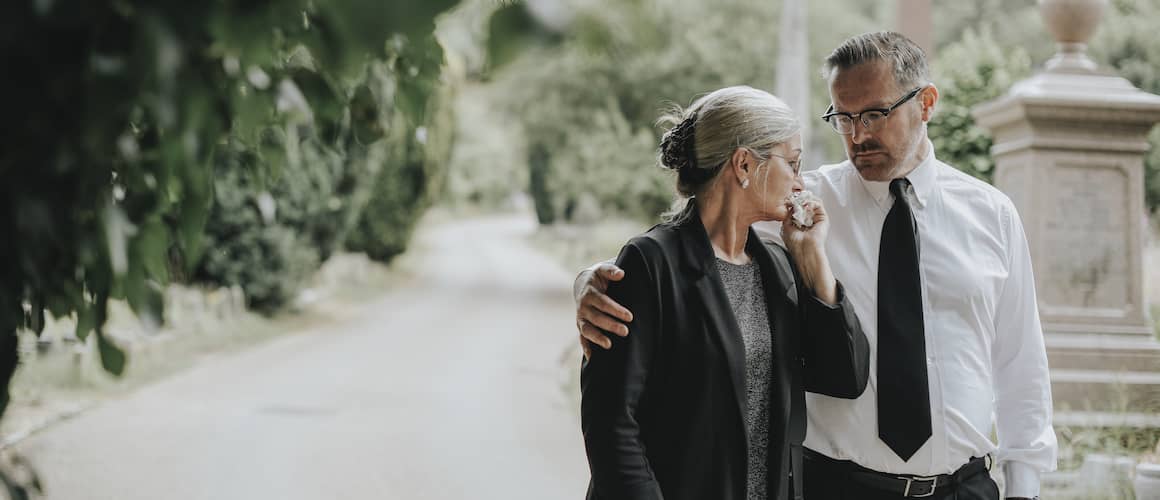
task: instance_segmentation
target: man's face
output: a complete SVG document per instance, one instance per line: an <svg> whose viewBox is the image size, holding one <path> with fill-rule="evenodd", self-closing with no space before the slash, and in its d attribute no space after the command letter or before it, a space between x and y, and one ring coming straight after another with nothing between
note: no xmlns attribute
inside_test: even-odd
<svg viewBox="0 0 1160 500"><path fill-rule="evenodd" d="M904 176L917 165L922 152L917 151L925 135L922 104L927 89L893 110L868 130L859 119L855 119L853 133L843 136L848 157L865 180L887 181ZM870 109L886 109L914 89L910 88L900 88L896 81L890 64L885 61L873 61L849 68L836 70L831 79L830 90L834 111L850 113L858 113Z"/></svg>

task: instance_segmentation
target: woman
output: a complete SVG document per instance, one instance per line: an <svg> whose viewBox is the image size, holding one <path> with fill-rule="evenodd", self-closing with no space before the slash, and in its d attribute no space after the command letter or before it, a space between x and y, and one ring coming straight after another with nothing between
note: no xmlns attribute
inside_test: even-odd
<svg viewBox="0 0 1160 500"><path fill-rule="evenodd" d="M853 399L864 391L868 372L868 344L832 273L823 246L828 226L823 208L813 201L804 206L815 218L812 227L802 229L788 220L793 210L788 197L800 188L801 129L791 110L775 96L749 87L728 87L699 98L690 108L668 119L675 124L661 142L661 165L676 171L678 193L690 199L679 213L625 244L616 262L626 276L608 289L610 297L634 312L628 337L614 336L611 350L594 350L582 370L582 426L592 475L588 500L632 499L703 500L783 499L800 497L801 444L806 434L804 390ZM787 249L760 241L749 225L761 220L782 220L782 237Z"/></svg>

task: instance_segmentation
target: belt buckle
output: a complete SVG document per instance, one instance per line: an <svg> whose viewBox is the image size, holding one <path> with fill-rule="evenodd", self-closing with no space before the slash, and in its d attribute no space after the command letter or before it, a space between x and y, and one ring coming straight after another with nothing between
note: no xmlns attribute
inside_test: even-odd
<svg viewBox="0 0 1160 500"><path fill-rule="evenodd" d="M917 476L913 477L900 477L898 478L907 481L903 495L904 497L921 498L933 496L937 486L937 476L933 476L921 477ZM920 493L911 494L911 489L916 483L921 484L924 482L928 482L928 489L926 492L919 494Z"/></svg>

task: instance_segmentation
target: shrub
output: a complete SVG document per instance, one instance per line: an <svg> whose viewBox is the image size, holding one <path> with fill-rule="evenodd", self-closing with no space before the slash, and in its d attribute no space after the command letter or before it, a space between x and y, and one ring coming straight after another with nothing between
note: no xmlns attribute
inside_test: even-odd
<svg viewBox="0 0 1160 500"><path fill-rule="evenodd" d="M317 205L320 194L317 180L327 181L324 175L303 167L304 163L285 165L274 179L267 179L259 168L257 155L250 151L234 149L219 153L215 173L215 198L206 229L206 250L193 277L196 281L221 286L241 285L250 307L262 312L272 312L293 298L301 285L320 262L319 248L310 241L310 234L300 231L289 222L296 218L300 221Z"/></svg>
<svg viewBox="0 0 1160 500"><path fill-rule="evenodd" d="M371 188L369 198L345 240L347 249L366 253L372 259L387 262L404 251L420 217L444 185L454 137L455 118L453 105L461 74L455 71L444 72L444 52L433 36L399 48L398 57L390 63L390 71L412 75L410 94L397 94L396 99L409 95L409 100L399 106L405 112L394 115L388 125L389 134L373 148L368 160L380 163L380 168L368 184Z"/></svg>
<svg viewBox="0 0 1160 500"><path fill-rule="evenodd" d="M670 0L633 0L600 4L566 0L575 16L556 44L528 48L523 55L497 70L491 86L506 97L503 109L525 132L526 144L520 144L538 219L543 224L610 215L628 216L641 221L654 221L670 204L674 193L672 176L656 166L655 158L661 131L653 125L670 102L688 106L698 95L726 86L743 84L773 91L778 50L779 2ZM865 30L878 8L864 4L821 2L810 6L812 60L817 61L843 38ZM818 116L827 99L824 80L811 73L800 77L810 79L816 110L802 110L806 116ZM817 127L814 140L840 148L840 137ZM496 59L508 59L506 48Z"/></svg>
<svg viewBox="0 0 1160 500"><path fill-rule="evenodd" d="M940 91L940 97L934 117L928 125L928 132L939 159L975 177L991 182L993 175L994 161L990 153L992 142L989 132L975 124L970 110L976 105L1002 95L1017 81L1031 75L1030 57L1019 47L1003 47L993 39L988 31L977 33L967 29L962 39L942 49L933 65L934 79Z"/></svg>
<svg viewBox="0 0 1160 500"><path fill-rule="evenodd" d="M1160 95L1160 31L1156 30L1155 21L1160 15L1160 0L1117 0L1111 2L1101 23L1102 27L1096 34L1090 44L1092 58L1108 66L1143 90ZM1160 125L1152 130L1149 136L1150 149L1145 158L1145 199L1148 210L1154 213L1160 206Z"/></svg>

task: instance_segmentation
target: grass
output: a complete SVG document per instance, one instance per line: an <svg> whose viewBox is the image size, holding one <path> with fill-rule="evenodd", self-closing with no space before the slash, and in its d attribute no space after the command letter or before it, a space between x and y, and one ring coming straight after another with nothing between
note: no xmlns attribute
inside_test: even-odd
<svg viewBox="0 0 1160 500"><path fill-rule="evenodd" d="M1088 426L1064 426L1056 425L1055 430L1059 445L1059 470L1068 470L1078 468L1083 462L1085 456L1092 454L1102 454L1132 457L1138 459L1149 457L1155 452L1160 441L1160 428L1151 427L1111 426L1096 427ZM1149 408L1148 412L1157 411Z"/></svg>

